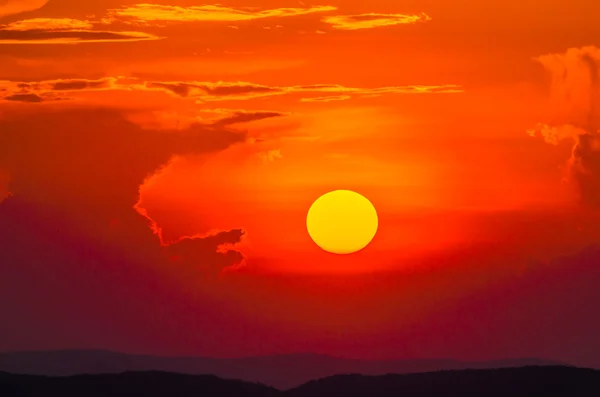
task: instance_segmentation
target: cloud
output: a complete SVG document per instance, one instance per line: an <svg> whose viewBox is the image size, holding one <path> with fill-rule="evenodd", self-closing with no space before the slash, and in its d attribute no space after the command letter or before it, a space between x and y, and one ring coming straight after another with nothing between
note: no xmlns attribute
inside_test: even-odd
<svg viewBox="0 0 600 397"><path fill-rule="evenodd" d="M278 95L296 95L310 93L326 93L339 95L308 97L304 97L299 100L306 102L320 102L349 99L355 96L368 97L390 94L450 94L463 92L462 87L457 85L419 85L364 88L349 87L332 84L320 84L296 86L272 86L240 81L233 82L167 81L147 81L135 78L115 77L109 77L97 80L63 80L43 81L32 83L26 83L14 81L0 81L0 87L4 87L4 97L14 94L34 93L42 97L54 95L60 90L62 94L69 92L103 90L150 91L161 91L177 97L192 99L200 103L236 100L247 100Z"/></svg>
<svg viewBox="0 0 600 397"><path fill-rule="evenodd" d="M334 29L343 30L350 30L367 29L397 25L412 24L432 20L427 14L423 13L415 15L393 14L389 14L367 13L368 14L331 16L321 19L326 23L330 24Z"/></svg>
<svg viewBox="0 0 600 397"><path fill-rule="evenodd" d="M567 163L567 179L577 186L583 205L600 208L600 49L592 46L580 48L571 48L566 53L545 55L535 58L551 74L550 105L550 112L551 116L546 123L538 123L535 128L528 131L531 136L542 135L547 143L556 144L561 140L569 138L575 140L571 156Z"/></svg>
<svg viewBox="0 0 600 397"><path fill-rule="evenodd" d="M218 5L213 5L191 6L187 7L166 5L148 4L138 4L136 5L109 10L108 14L113 18L128 21L135 23L147 24L151 22L187 22L210 21L232 22L253 20L257 19L290 17L337 10L335 6L316 6L304 8L290 8L260 9L252 7L242 8L229 7Z"/></svg>
<svg viewBox="0 0 600 397"><path fill-rule="evenodd" d="M234 124L245 123L279 117L287 115L286 113L273 111L259 111L237 110L218 109L213 111L219 114L219 117L211 123L211 125L220 127Z"/></svg>
<svg viewBox="0 0 600 397"><path fill-rule="evenodd" d="M337 101L341 101L346 100L351 98L351 96L345 95L336 95L338 96L333 96L313 97L301 98L301 102L324 102Z"/></svg>
<svg viewBox="0 0 600 397"><path fill-rule="evenodd" d="M93 28L93 24L89 21L66 18L36 18L18 21L7 24L2 27L3 30L23 31L32 30L66 31L73 30L87 30Z"/></svg>
<svg viewBox="0 0 600 397"><path fill-rule="evenodd" d="M179 130L188 128L192 125L199 124L207 126L220 128L234 125L287 116L289 114L285 112L260 110L230 109L212 108L214 109L198 109L192 108L188 110L175 109L171 110L153 110L143 109L140 111L134 111L127 114L127 119L139 125L143 128L166 130Z"/></svg>
<svg viewBox="0 0 600 397"><path fill-rule="evenodd" d="M67 79L51 80L36 82L24 82L0 81L0 98L9 101L22 100L20 101L35 102L54 101L60 99L67 99L64 95L71 92L82 91L91 91L106 90L114 88L117 79L108 77L94 80L92 79Z"/></svg>
<svg viewBox="0 0 600 397"><path fill-rule="evenodd" d="M463 92L462 87L455 85L431 86L418 85L366 88L347 87L340 85L333 85L321 84L301 86L268 86L245 82L214 82L163 83L149 82L144 85L151 89L164 89L180 96L194 97L202 101L237 100L241 100L267 96L313 92L342 93L348 95L410 94L427 93L458 93Z"/></svg>
<svg viewBox="0 0 600 397"><path fill-rule="evenodd" d="M93 30L93 23L86 20L82 20L66 18L37 18L33 19L23 20L0 26L0 44L72 44L83 43L126 42L135 41L158 40L163 38L150 34L141 32L115 31Z"/></svg>
<svg viewBox="0 0 600 397"><path fill-rule="evenodd" d="M573 138L575 139L579 136L588 133L584 130L567 124L558 126L552 126L542 123L538 123L535 127L527 131L529 135L534 137L538 135L542 136L546 142L550 144L557 145L561 141L568 138Z"/></svg>
<svg viewBox="0 0 600 397"><path fill-rule="evenodd" d="M80 109L58 110L38 108L33 118L29 112L18 109L5 111L0 122L0 141L5 142L0 147L0 169L8 171L10 178L10 190L13 196L5 200L11 203L0 207L0 234L5 235L16 228L25 228L23 234L39 240L34 243L52 246L52 229L60 228L63 241L54 252L68 257L72 248L85 244L95 256L109 248L120 262L136 256L159 263L168 257L161 255L161 241L151 231L152 220L135 206L139 198L139 189L146 179L168 162L172 156L205 155L219 151L246 140L245 132L195 124L186 129L171 131L144 129L126 120L121 112L103 109ZM192 236L193 244L203 247L203 251L195 254L196 266L225 266L230 258L229 265L239 264L234 252L224 255L217 251L222 244L212 238ZM7 246L0 239L0 252L18 257L21 251L29 249L21 244L17 247ZM15 206L19 208L19 216L14 216ZM28 218L32 220L31 231L27 223Z"/></svg>
<svg viewBox="0 0 600 397"><path fill-rule="evenodd" d="M12 94L5 97L4 98L5 100L10 101L24 102L37 103L41 102L45 99L36 94Z"/></svg>
<svg viewBox="0 0 600 397"><path fill-rule="evenodd" d="M244 256L239 252L233 249L228 248L241 242L244 235L245 231L241 229L228 230L201 237L185 237L171 243L165 245L165 250L173 263L198 267L199 265L208 270L210 275L215 275L232 266L238 266L243 264ZM206 258L211 258L211 262L206 264Z"/></svg>
<svg viewBox="0 0 600 397"><path fill-rule="evenodd" d="M187 97L191 96L198 97L221 97L226 96L233 99L244 99L250 97L265 96L277 94L280 90L276 87L272 87L250 83L242 82L146 82L145 87L153 89L165 90L182 97Z"/></svg>
<svg viewBox="0 0 600 397"><path fill-rule="evenodd" d="M51 82L48 82L49 88L50 90L59 91L90 90L105 89L113 87L116 81L116 78L102 78L97 80L75 79L63 80L59 80Z"/></svg>
<svg viewBox="0 0 600 397"><path fill-rule="evenodd" d="M5 16L17 14L25 12L33 11L41 8L48 3L49 0L4 0L0 2L0 18Z"/></svg>
<svg viewBox="0 0 600 397"><path fill-rule="evenodd" d="M272 149L267 151L258 153L259 157L263 160L264 163L270 163L282 158L283 158L283 156L280 149Z"/></svg>

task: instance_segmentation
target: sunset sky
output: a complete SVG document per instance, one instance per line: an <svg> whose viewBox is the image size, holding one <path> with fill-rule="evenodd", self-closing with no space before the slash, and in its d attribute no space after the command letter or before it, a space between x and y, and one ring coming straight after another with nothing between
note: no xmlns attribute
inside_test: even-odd
<svg viewBox="0 0 600 397"><path fill-rule="evenodd" d="M600 81L600 3L590 0L507 0L499 3L476 0L331 0L322 2L271 0L223 0L218 4L179 0L142 4L129 0L0 0L0 318L0 350L102 348L131 352L229 357L304 352L363 358L455 358L469 361L533 356L600 368L600 288ZM306 214L312 202L327 191L347 188L368 197L378 211L379 229L371 244L357 254L337 255L322 251L306 233Z"/></svg>

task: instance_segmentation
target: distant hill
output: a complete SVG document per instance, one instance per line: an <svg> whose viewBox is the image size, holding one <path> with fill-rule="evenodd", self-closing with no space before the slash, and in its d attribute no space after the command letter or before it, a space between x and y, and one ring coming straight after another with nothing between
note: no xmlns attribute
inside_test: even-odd
<svg viewBox="0 0 600 397"><path fill-rule="evenodd" d="M143 355L132 355L100 350L59 350L23 352L0 353L0 371L18 374L61 376L84 374L119 373L127 371L159 371L189 374L209 374L228 379L238 379L250 382L258 382L283 390L292 388L312 380L339 374L381 375L390 373L407 374L445 370L517 367L532 365L563 365L560 363L535 359L526 359L483 362L464 362L452 360L400 360L378 361L344 359L314 354L297 354L229 359L222 359L198 357L163 357Z"/></svg>
<svg viewBox="0 0 600 397"><path fill-rule="evenodd" d="M364 397L423 397L427 396L460 397L470 396L485 397L545 397L567 397L600 396L600 371L596 370L571 367L557 367L529 367L479 370L444 371L430 373L399 375L388 375L373 377L358 375L340 375L310 382L297 388L284 392L285 397L320 397L341 396Z"/></svg>
<svg viewBox="0 0 600 397"><path fill-rule="evenodd" d="M530 367L476 370L444 371L417 374L370 376L358 375L339 375L309 382L292 390L280 391L263 385L234 380L225 380L209 375L190 375L160 372L127 372L119 374L80 375L67 377L53 377L30 375L16 375L0 372L0 395L4 397L44 397L49 396L72 397L101 397L124 396L165 397L179 396L226 397L342 397L476 397L583 397L600 395L600 371L580 368L557 367Z"/></svg>
<svg viewBox="0 0 600 397"><path fill-rule="evenodd" d="M158 372L126 372L119 374L79 375L67 377L52 377L29 375L20 375L0 374L0 395L4 397L34 397L41 396L80 397L141 396L163 396L167 397L176 396L180 397L193 396L211 397L216 396L239 397L268 397L281 394L277 390L263 385L250 383L237 380L226 380L210 375L192 375Z"/></svg>

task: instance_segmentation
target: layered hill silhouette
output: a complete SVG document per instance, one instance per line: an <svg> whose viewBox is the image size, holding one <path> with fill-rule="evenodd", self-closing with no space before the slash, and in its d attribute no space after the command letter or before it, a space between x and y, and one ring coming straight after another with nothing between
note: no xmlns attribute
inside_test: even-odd
<svg viewBox="0 0 600 397"><path fill-rule="evenodd" d="M476 369L530 366L562 365L562 363L533 359L506 360L483 362L464 362L452 360L389 360L379 361L344 359L314 354L297 354L257 357L226 359L198 357L163 357L144 355L133 355L100 350L58 350L56 351L40 351L0 353L0 371L17 374L57 376L67 376L81 374L95 374L118 373L129 371L159 371L186 374L208 374L227 379L234 379L265 384L281 390L293 388L312 380L340 374L382 375L391 373L402 374L429 372L443 370Z"/></svg>
<svg viewBox="0 0 600 397"><path fill-rule="evenodd" d="M371 376L357 375L339 375L309 382L299 387L285 391L279 391L268 386L235 380L225 380L211 375L191 375L160 372L127 372L118 374L79 375L67 377L54 377L0 373L0 395L7 397L29 397L48 396L75 397L141 396L154 397L188 396L267 397L328 397L332 396L375 397L390 397L394 396L411 397L462 397L466 396L509 397L551 396L578 397L600 395L600 371L589 369L561 366L533 367L494 369L445 371L415 374Z"/></svg>

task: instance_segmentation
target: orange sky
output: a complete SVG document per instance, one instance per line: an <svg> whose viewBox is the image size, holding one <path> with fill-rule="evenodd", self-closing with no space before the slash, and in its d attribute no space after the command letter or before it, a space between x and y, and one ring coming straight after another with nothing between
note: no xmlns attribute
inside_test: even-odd
<svg viewBox="0 0 600 397"><path fill-rule="evenodd" d="M272 327L327 328L324 314L360 306L368 315L339 319L346 326L392 331L397 324L394 313L408 310L407 299L420 300L413 314L420 318L447 298L461 299L491 282L520 277L532 262L547 263L597 242L600 232L595 222L600 201L600 164L597 151L600 56L598 47L600 3L589 0L509 0L502 2L433 0L311 1L227 0L220 5L184 0L163 0L155 5L126 0L0 0L0 191L57 214L76 236L123 251L143 262L157 254L157 271L184 291L205 288L211 299L223 299L250 318L258 311ZM309 238L304 224L309 205L321 194L334 189L352 189L371 199L379 214L380 231L367 249L347 257L322 252ZM211 266L218 271L228 293L199 278ZM300 305L292 321L279 305ZM323 298L324 290L337 291L337 298ZM319 306L319 299L330 299L331 305ZM456 280L456 284L443 284L445 277ZM379 274L395 274L394 282Z"/></svg>

